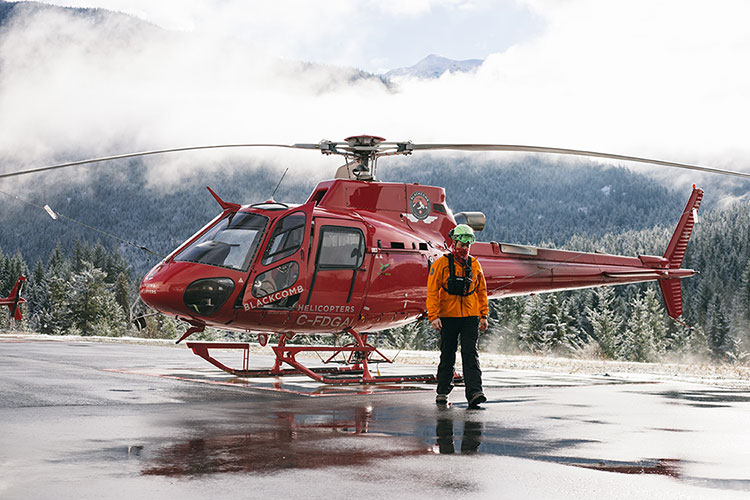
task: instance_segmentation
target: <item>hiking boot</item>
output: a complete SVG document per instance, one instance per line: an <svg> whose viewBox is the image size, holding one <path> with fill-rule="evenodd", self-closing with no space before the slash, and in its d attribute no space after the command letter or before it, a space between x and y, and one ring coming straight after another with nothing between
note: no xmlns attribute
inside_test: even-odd
<svg viewBox="0 0 750 500"><path fill-rule="evenodd" d="M445 394L437 394L435 402L439 405L446 405L448 402L448 396Z"/></svg>
<svg viewBox="0 0 750 500"><path fill-rule="evenodd" d="M487 399L483 393L482 392L478 392L472 396L471 397L468 402L469 404L469 408L479 408L479 405L487 401Z"/></svg>

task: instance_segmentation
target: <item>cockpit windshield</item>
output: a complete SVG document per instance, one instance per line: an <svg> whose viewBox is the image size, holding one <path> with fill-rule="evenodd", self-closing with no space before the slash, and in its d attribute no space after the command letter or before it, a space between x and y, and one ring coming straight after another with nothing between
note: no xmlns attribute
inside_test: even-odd
<svg viewBox="0 0 750 500"><path fill-rule="evenodd" d="M176 256L174 261L186 261L231 268L241 271L247 271L254 256L268 222L268 218L259 214L242 212L235 212L222 219Z"/></svg>

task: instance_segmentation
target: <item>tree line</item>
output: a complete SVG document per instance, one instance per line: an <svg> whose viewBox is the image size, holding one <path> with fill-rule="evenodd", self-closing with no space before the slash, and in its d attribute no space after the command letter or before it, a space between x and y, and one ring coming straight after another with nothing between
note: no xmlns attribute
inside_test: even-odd
<svg viewBox="0 0 750 500"><path fill-rule="evenodd" d="M585 227L589 237L653 227L664 220L673 220L687 199L640 175L623 168L604 168L593 165L572 166L530 160L508 164L493 162L479 163L466 160L422 157L382 164L377 175L386 181L411 182L446 187L446 204L454 211L483 211L487 217L487 227L480 235L480 239L526 244L549 242L561 245ZM109 248L116 244L124 257L132 264L133 274L143 274L160 259L137 248L142 245L162 256L168 253L219 213L221 209L206 189L205 176L184 174L172 184L155 183L140 160L119 160L105 168L89 171L85 185L52 175L38 180L31 189L19 181L9 180L3 191L17 193L17 198L0 194L0 216L4 229L0 234L0 247L10 253L20 250L28 261L46 260L58 244L65 253L72 252L76 240L100 241ZM227 165L225 169L211 173L208 183L224 200L245 204L267 201L284 172L269 166ZM274 198L287 203L303 203L314 189L316 183L329 177L332 172L305 172L303 167L293 166ZM48 204L55 212L82 223L78 224L60 218L54 221L42 207ZM91 226L135 244L127 245L92 231Z"/></svg>
<svg viewBox="0 0 750 500"><path fill-rule="evenodd" d="M480 346L487 351L515 354L526 353L648 362L709 360L745 364L750 363L750 204L746 203L706 213L695 227L683 266L701 271L699 275L683 280L684 324L667 317L656 283L616 286L502 299L490 302L490 328L480 336ZM672 228L658 227L593 238L587 235L574 235L561 247L572 250L630 255L645 254L662 254L672 234ZM438 336L425 321L388 331L382 343L389 347L412 349L438 349Z"/></svg>
<svg viewBox="0 0 750 500"><path fill-rule="evenodd" d="M483 349L501 352L589 356L641 361L698 357L731 362L747 362L750 343L750 205L739 203L725 209L703 210L687 252L684 267L698 269L702 274L682 281L686 327L666 317L655 284L622 286L498 300L491 303L491 329L480 337ZM448 205L454 210L483 210L488 216L488 226L479 239L527 243L589 252L598 251L628 255L663 253L685 198L622 168L564 167L550 169L549 165L524 163L511 170L494 166L431 161L415 168L396 166L388 172L392 178L446 186ZM6 199L1 249L11 248L7 254L0 250L0 292L7 295L20 274L28 275L24 321L14 327L43 333L125 335L173 338L185 329L178 321L158 315L141 322L142 331L135 331L130 321L139 278L155 262L134 247L103 239L86 228L51 220L45 213L29 215L29 208ZM168 252L218 212L214 201L209 195L196 195L197 185L189 180L162 194L148 190L145 168L136 164L124 183L96 175L84 188L50 189L54 206L90 225L143 242L162 253ZM220 177L221 193L226 199L247 202L265 198L278 180L275 170L262 168L249 173L230 172ZM436 349L438 336L426 324L419 323L381 333L379 343L397 348ZM281 187L279 199L303 202L315 181L309 179ZM242 336L208 331L202 338L238 338ZM29 267L20 251L20 241L36 263ZM8 309L0 312L0 326L9 327ZM576 183L583 186L584 194L571 188ZM332 341L330 336L304 341ZM485 182L472 181L479 175Z"/></svg>

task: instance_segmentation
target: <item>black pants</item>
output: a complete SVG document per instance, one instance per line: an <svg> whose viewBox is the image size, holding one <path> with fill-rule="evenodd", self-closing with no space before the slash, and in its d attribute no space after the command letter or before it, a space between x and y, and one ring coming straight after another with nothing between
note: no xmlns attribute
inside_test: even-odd
<svg viewBox="0 0 750 500"><path fill-rule="evenodd" d="M451 454L455 453L454 438L454 420L447 418L438 418L436 427L437 441L440 454ZM471 454L476 453L481 443L482 433L482 422L468 420L464 422L464 430L460 449L462 454Z"/></svg>
<svg viewBox="0 0 750 500"><path fill-rule="evenodd" d="M481 373L477 348L479 320L477 316L460 318L452 317L440 318L442 323L441 336L441 354L437 377L438 383L437 394L449 394L453 388L454 367L459 338L461 342L461 354L466 396L467 400L477 393L482 391Z"/></svg>

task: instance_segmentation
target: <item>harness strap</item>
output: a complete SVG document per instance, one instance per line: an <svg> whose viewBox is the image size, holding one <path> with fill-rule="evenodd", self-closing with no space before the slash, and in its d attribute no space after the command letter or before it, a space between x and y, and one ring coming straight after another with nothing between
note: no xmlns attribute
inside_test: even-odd
<svg viewBox="0 0 750 500"><path fill-rule="evenodd" d="M449 261L449 280L452 281L456 278L454 256L451 252L445 255ZM470 279L473 284L472 261L472 257L468 256L466 261L464 264L464 277ZM474 289L462 296L469 296L475 293L479 285L478 283L474 288ZM442 287L444 291L448 292L448 287L447 289L445 284Z"/></svg>

